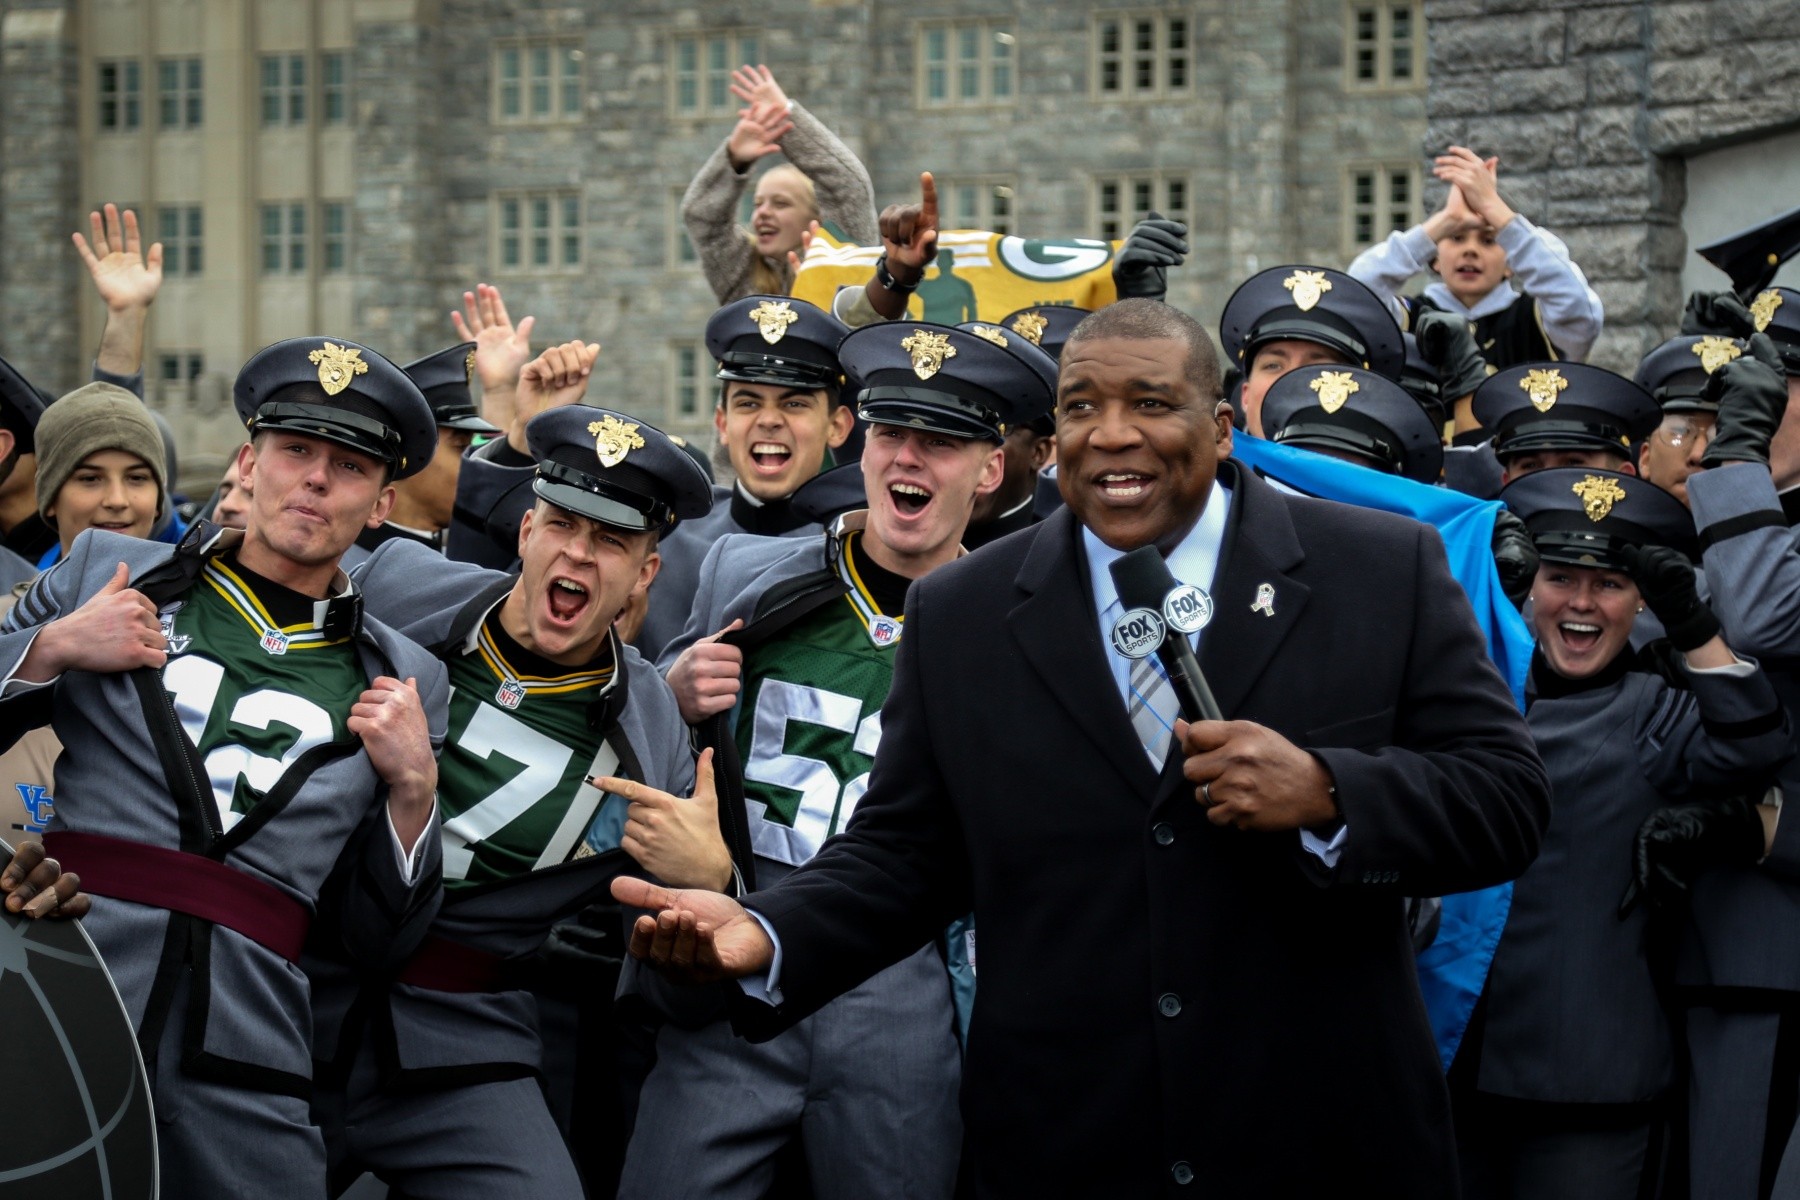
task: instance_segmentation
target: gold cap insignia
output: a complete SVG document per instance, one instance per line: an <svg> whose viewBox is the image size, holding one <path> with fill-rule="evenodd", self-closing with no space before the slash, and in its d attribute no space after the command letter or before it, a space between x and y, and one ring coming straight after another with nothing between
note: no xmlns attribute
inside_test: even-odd
<svg viewBox="0 0 1800 1200"><path fill-rule="evenodd" d="M922 380L929 379L940 370L945 360L956 356L957 351L950 343L947 333L936 333L921 329L916 329L902 341L899 346L910 353L914 372Z"/></svg>
<svg viewBox="0 0 1800 1200"><path fill-rule="evenodd" d="M328 396L334 396L346 390L355 376L368 373L368 364L361 359L360 348L342 346L326 341L320 348L309 353L309 361L317 365L319 383Z"/></svg>
<svg viewBox="0 0 1800 1200"><path fill-rule="evenodd" d="M1615 505L1627 499L1627 493L1617 481L1600 476L1589 475L1572 485L1571 491L1582 500L1586 516L1593 522L1598 523L1607 517Z"/></svg>
<svg viewBox="0 0 1800 1200"><path fill-rule="evenodd" d="M1339 372L1325 371L1310 382L1309 387L1318 395L1321 407L1328 413L1334 413L1343 407L1350 395L1359 391L1360 386L1349 372Z"/></svg>
<svg viewBox="0 0 1800 1200"><path fill-rule="evenodd" d="M789 302L764 300L748 313L750 320L756 324L763 339L772 346L784 337L788 327L800 319L800 314L792 310Z"/></svg>
<svg viewBox="0 0 1800 1200"><path fill-rule="evenodd" d="M476 362L476 350L470 350L465 359L465 382L472 381Z"/></svg>
<svg viewBox="0 0 1800 1200"><path fill-rule="evenodd" d="M1784 298L1778 289L1771 288L1760 293L1749 307L1757 332L1763 332L1771 322L1775 311L1783 304Z"/></svg>
<svg viewBox="0 0 1800 1200"><path fill-rule="evenodd" d="M984 325L974 325L967 331L997 346L1004 348L1008 346L1008 340L999 329Z"/></svg>
<svg viewBox="0 0 1800 1200"><path fill-rule="evenodd" d="M1308 311L1318 304L1324 293L1332 290L1333 285L1323 271L1305 271L1297 270L1283 281L1283 286L1291 292L1296 306L1302 311Z"/></svg>
<svg viewBox="0 0 1800 1200"><path fill-rule="evenodd" d="M1716 372L1719 368L1741 356L1742 350L1728 338L1710 335L1703 337L1692 346L1692 351L1700 358L1703 369L1709 374Z"/></svg>
<svg viewBox="0 0 1800 1200"><path fill-rule="evenodd" d="M1569 386L1569 381L1562 377L1558 369L1531 369L1519 382L1519 386L1528 393L1531 403L1539 412L1547 412L1557 401L1559 394Z"/></svg>
<svg viewBox="0 0 1800 1200"><path fill-rule="evenodd" d="M624 461L631 450L645 448L646 442L638 432L640 425L620 421L615 417L608 415L599 421L588 424L588 432L596 437L595 449L602 467L611 468Z"/></svg>
<svg viewBox="0 0 1800 1200"><path fill-rule="evenodd" d="M1040 314L1027 312L1019 315L1012 321L1011 329L1035 345L1041 345L1042 336L1047 327L1047 319Z"/></svg>

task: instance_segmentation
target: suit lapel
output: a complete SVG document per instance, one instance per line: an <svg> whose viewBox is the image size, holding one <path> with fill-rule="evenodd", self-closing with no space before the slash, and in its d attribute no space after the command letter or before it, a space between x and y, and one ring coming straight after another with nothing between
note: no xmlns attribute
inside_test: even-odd
<svg viewBox="0 0 1800 1200"><path fill-rule="evenodd" d="M1076 521L1065 507L1041 524L1015 581L1027 596L1009 615L1008 627L1024 658L1041 677L1048 690L1115 767L1146 799L1155 786L1155 773L1131 725L1096 632L1097 623Z"/></svg>

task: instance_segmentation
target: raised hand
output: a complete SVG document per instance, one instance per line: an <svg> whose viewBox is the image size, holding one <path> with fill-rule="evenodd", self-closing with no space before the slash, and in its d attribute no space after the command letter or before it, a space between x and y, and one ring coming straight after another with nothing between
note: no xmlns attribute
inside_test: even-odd
<svg viewBox="0 0 1800 1200"><path fill-rule="evenodd" d="M1686 555L1670 546L1647 545L1623 547L1620 552L1621 563L1637 585L1644 602L1663 625L1667 636L1674 648L1685 653L1696 649L1721 634L1721 623L1699 595L1697 573Z"/></svg>
<svg viewBox="0 0 1800 1200"><path fill-rule="evenodd" d="M787 254L790 276L797 275L803 264L811 245L821 228L819 221L813 219L802 233L799 251L790 250Z"/></svg>
<svg viewBox="0 0 1800 1200"><path fill-rule="evenodd" d="M1138 297L1163 300L1166 295L1168 267L1182 265L1188 250L1186 224L1162 216L1153 210L1132 229L1115 261L1112 272L1118 299Z"/></svg>
<svg viewBox="0 0 1800 1200"><path fill-rule="evenodd" d="M785 107L767 103L756 103L739 112L739 120L727 140L727 152L735 171L742 175L757 159L781 151L780 139L794 127Z"/></svg>
<svg viewBox="0 0 1800 1200"><path fill-rule="evenodd" d="M1459 191L1468 209L1484 223L1497 231L1505 226L1515 214L1500 197L1497 188L1497 157L1483 159L1465 147L1453 146L1434 159L1433 176L1450 184Z"/></svg>
<svg viewBox="0 0 1800 1200"><path fill-rule="evenodd" d="M464 312L452 312L449 317L459 339L476 342L475 371L485 389L500 387L510 389L515 385L520 371L531 358L529 335L535 323L535 316L527 316L514 327L499 289L486 283L478 284L476 292L463 292Z"/></svg>
<svg viewBox="0 0 1800 1200"><path fill-rule="evenodd" d="M729 87L732 94L745 102L747 106L774 105L784 114L792 103L766 66L743 65L733 70Z"/></svg>
<svg viewBox="0 0 1800 1200"><path fill-rule="evenodd" d="M636 781L612 777L590 778L590 785L628 800L629 807L620 845L651 875L673 887L697 887L724 890L732 879L732 859L719 828L712 749L703 750L696 765L696 781L692 796L686 800Z"/></svg>
<svg viewBox="0 0 1800 1200"><path fill-rule="evenodd" d="M107 203L102 212L89 212L91 240L78 231L72 234L72 239L88 270L97 292L110 312L132 309L148 309L155 300L163 280L164 249L160 241L151 245L147 256L143 253L137 214L129 208L122 213L114 204Z"/></svg>
<svg viewBox="0 0 1800 1200"><path fill-rule="evenodd" d="M1708 376L1702 398L1718 404L1718 418L1712 438L1702 456L1703 465L1710 468L1733 462L1750 462L1769 465L1773 439L1786 415L1788 402L1786 372L1772 340L1764 333L1752 333L1747 340L1750 352L1726 364Z"/></svg>
<svg viewBox="0 0 1800 1200"><path fill-rule="evenodd" d="M629 952L680 983L702 984L728 978L742 978L767 971L773 963L774 945L765 930L738 902L717 893L698 890L670 890L633 877L619 877L611 883L612 896L623 904L655 913L638 917L631 930Z"/></svg>
<svg viewBox="0 0 1800 1200"><path fill-rule="evenodd" d="M682 717L690 726L727 709L736 703L741 684L743 652L739 646L722 644L721 637L744 626L743 621L738 619L723 629L690 645L679 656L668 672L667 681L675 694Z"/></svg>
<svg viewBox="0 0 1800 1200"><path fill-rule="evenodd" d="M1434 242L1457 238L1466 233L1480 228L1484 222L1469 206L1460 188L1453 184L1448 190L1443 206L1424 222L1425 233Z"/></svg>
<svg viewBox="0 0 1800 1200"><path fill-rule="evenodd" d="M31 918L76 918L86 915L90 907L90 897L79 891L80 879L76 873L62 871L56 859L48 857L42 845L34 842L25 842L20 845L0 876L0 895L4 895L5 911Z"/></svg>
<svg viewBox="0 0 1800 1200"><path fill-rule="evenodd" d="M103 673L120 673L142 667L160 668L167 662L166 642L154 604L140 592L128 586L128 566L122 561L106 585L70 614L45 624L16 670L19 679L30 682L48 682L69 669Z"/></svg>
<svg viewBox="0 0 1800 1200"><path fill-rule="evenodd" d="M919 204L889 205L880 214L879 225L890 272L900 283L915 283L922 278L925 268L935 259L939 216L938 198L933 175L927 171L920 175L921 200Z"/></svg>

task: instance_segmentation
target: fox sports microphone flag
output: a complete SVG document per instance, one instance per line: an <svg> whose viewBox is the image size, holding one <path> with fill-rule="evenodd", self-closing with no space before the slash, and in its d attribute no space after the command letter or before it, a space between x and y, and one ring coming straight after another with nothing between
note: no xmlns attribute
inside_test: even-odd
<svg viewBox="0 0 1800 1200"><path fill-rule="evenodd" d="M1503 593L1492 555L1493 519L1502 505L1389 475L1299 448L1279 445L1238 431L1234 438L1233 459L1268 480L1303 494L1411 517L1436 527L1443 541L1452 573L1465 590L1488 642L1490 655L1522 708L1532 646L1528 626ZM1510 908L1511 883L1442 898L1441 924L1433 943L1416 957L1420 982L1443 1065L1448 1070L1480 994Z"/></svg>

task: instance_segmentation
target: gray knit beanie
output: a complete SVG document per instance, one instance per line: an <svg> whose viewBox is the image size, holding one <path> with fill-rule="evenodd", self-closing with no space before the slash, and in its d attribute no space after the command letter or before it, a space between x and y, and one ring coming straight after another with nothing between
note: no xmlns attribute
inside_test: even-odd
<svg viewBox="0 0 1800 1200"><path fill-rule="evenodd" d="M139 457L150 467L158 485L158 518L167 507L168 492L162 435L143 402L130 392L111 384L95 382L82 387L47 406L36 429L36 496L38 513L42 517L66 481L90 454L116 449Z"/></svg>

